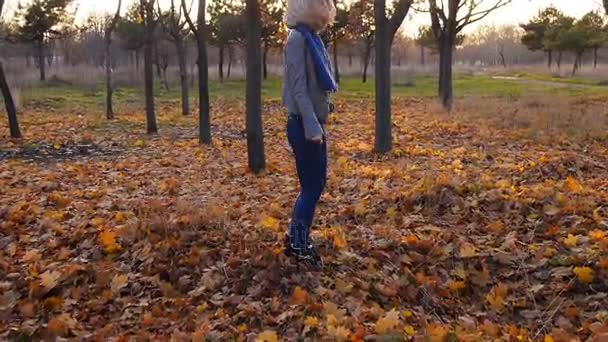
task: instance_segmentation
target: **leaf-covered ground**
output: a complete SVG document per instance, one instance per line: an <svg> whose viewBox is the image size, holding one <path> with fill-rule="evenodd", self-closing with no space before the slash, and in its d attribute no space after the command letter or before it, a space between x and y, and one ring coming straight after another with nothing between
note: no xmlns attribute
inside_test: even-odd
<svg viewBox="0 0 608 342"><path fill-rule="evenodd" d="M121 113L117 121L107 122L92 115L32 108L22 118L26 138L19 142L10 141L3 126L0 151L0 339L65 337L86 340L204 340L360 340L396 339L537 341L608 341L608 153L605 141L558 134L537 138L517 127L471 117L464 112L438 114L425 100L403 99L394 101L394 153L380 158L372 153L373 102L364 99L342 102L330 125L330 179L318 211L314 235L326 263L322 273L310 273L282 255L281 242L298 186L284 131L285 117L278 102L265 104L267 171L258 177L247 173L242 102L214 103L214 145L208 148L197 145L195 118L181 118L174 107L160 108L160 136L144 136L143 113Z"/></svg>

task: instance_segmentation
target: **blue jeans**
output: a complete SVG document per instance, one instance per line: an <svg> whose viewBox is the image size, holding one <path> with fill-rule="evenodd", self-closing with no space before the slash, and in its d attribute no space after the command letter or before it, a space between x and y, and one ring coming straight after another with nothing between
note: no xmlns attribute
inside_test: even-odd
<svg viewBox="0 0 608 342"><path fill-rule="evenodd" d="M287 136L295 157L297 171L301 188L300 192L295 202L292 218L289 230L290 242L293 248L306 248L308 244L309 231L312 224L317 204L325 187L327 174L327 145L325 140L320 144L308 141L305 137L302 121L299 117L290 116L288 120L287 129Z"/></svg>

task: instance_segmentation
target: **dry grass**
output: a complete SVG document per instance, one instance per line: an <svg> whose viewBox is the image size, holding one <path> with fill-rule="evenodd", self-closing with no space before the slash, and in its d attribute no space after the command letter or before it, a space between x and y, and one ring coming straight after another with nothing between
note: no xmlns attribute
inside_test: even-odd
<svg viewBox="0 0 608 342"><path fill-rule="evenodd" d="M502 98L468 97L457 102L454 115L457 119L469 122L477 122L482 126L489 126L501 129L515 129L523 137L548 142L559 136L567 136L578 140L595 139L606 139L608 130L608 108L605 97L594 97L582 98L559 96L544 95L542 96L526 96L519 98Z"/></svg>

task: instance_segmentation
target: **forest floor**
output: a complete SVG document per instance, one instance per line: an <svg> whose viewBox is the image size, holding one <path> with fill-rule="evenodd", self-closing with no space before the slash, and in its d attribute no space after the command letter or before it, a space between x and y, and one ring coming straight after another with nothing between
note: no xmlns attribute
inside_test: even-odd
<svg viewBox="0 0 608 342"><path fill-rule="evenodd" d="M551 341L606 340L608 336L608 128L606 95L586 96L461 97L453 114L442 113L429 98L403 97L393 101L394 151L384 157L373 154L373 102L368 98L338 98L338 110L329 123L330 172L327 191L322 198L313 234L325 261L324 271L313 274L282 255L281 243L297 188L294 166L285 137L285 116L278 101L264 102L264 115L267 170L258 177L247 172L242 99L213 100L213 146L198 145L195 116L181 117L174 102L159 102L159 136L147 136L142 111L119 112L116 120L108 121L79 107L54 106L45 99L27 105L20 118L25 137L20 141L8 140L6 126L0 126L0 291L0 340L50 339L56 336L86 340L204 340L310 340Z"/></svg>

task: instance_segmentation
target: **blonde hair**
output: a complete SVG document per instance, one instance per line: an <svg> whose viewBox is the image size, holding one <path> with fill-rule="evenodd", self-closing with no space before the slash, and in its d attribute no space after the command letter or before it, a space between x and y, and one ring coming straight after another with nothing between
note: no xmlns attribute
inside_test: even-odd
<svg viewBox="0 0 608 342"><path fill-rule="evenodd" d="M336 9L332 0L287 0L287 8L285 18L286 23L288 27L293 27L299 24L305 24L318 31L322 30L334 21L336 13Z"/></svg>

